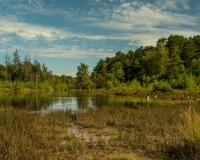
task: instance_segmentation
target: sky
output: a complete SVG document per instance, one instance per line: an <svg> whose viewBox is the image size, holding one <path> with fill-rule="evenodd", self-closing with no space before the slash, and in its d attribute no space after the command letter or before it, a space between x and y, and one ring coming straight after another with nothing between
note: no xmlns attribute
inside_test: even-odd
<svg viewBox="0 0 200 160"><path fill-rule="evenodd" d="M200 0L0 0L0 63L3 63L6 50L10 57L17 47L22 60L25 55L29 55L33 59L46 64L48 68L56 74L75 75L77 67L80 63L85 63L89 65L91 71L101 57L102 58L114 56L117 51L125 52L129 50L134 50L141 46L155 45L157 40L162 37L167 37L172 34L180 34L188 37L200 34Z"/></svg>

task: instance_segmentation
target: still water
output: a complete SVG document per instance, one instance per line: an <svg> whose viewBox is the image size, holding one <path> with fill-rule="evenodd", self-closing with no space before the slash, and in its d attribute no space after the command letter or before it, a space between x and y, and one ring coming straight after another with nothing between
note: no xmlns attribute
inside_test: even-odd
<svg viewBox="0 0 200 160"><path fill-rule="evenodd" d="M118 97L110 95L90 95L84 92L73 92L68 94L44 93L20 94L2 95L0 97L0 107L8 107L20 109L37 112L47 112L61 110L70 110L75 111L84 110L90 108L98 108L104 106L114 106L135 107L147 106L162 105L176 105L180 103L176 101L174 101L154 100L148 101L144 99L146 98L122 97Z"/></svg>

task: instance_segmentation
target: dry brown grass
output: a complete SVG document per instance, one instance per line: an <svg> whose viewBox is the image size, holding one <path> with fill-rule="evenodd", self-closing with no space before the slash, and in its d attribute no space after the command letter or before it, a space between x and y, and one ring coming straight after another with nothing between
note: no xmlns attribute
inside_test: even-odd
<svg viewBox="0 0 200 160"><path fill-rule="evenodd" d="M200 158L199 153L200 123L200 114L195 110L184 107L176 106L178 107L144 107L138 108L114 107L103 107L96 110L87 110L89 112L73 114L69 112L57 112L40 115L17 110L5 110L0 111L0 159L6 160L21 159L26 160L46 159L50 160L57 159L84 160L94 159L99 160L116 160L149 159L190 159L187 157L192 157L196 159ZM90 136L89 140L85 140L84 136L80 137L75 135L77 133L69 134L69 130L73 125L77 126L79 134Z"/></svg>

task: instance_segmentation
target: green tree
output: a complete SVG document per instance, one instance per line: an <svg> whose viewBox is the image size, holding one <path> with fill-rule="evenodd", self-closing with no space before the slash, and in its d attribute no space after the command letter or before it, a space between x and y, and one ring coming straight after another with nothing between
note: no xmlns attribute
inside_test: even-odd
<svg viewBox="0 0 200 160"><path fill-rule="evenodd" d="M89 75L88 66L85 64L81 63L80 66L77 67L77 75L76 73L77 77L77 85L79 89L86 89L88 90L92 88L92 82Z"/></svg>
<svg viewBox="0 0 200 160"><path fill-rule="evenodd" d="M32 73L32 64L30 60L30 58L27 54L24 59L23 65L22 68L24 75L24 81L29 82L27 81L31 81Z"/></svg>
<svg viewBox="0 0 200 160"><path fill-rule="evenodd" d="M169 65L170 58L169 60L169 51L167 47L166 48L166 43L167 39L163 38L159 40L158 39L157 46L157 51L158 49L156 61L155 63L159 63L157 65L157 74L159 74L159 78L163 79L164 77L165 79L165 74L167 70L167 66Z"/></svg>
<svg viewBox="0 0 200 160"><path fill-rule="evenodd" d="M183 36L173 35L168 38L166 45L168 47L169 51L169 57L170 59L166 74L167 74L168 79L176 79L180 77L180 75L185 74L185 71L184 62L181 58L181 54L186 40Z"/></svg>
<svg viewBox="0 0 200 160"><path fill-rule="evenodd" d="M191 70L190 70L195 76L200 77L200 58L196 59L193 59L191 66Z"/></svg>
<svg viewBox="0 0 200 160"><path fill-rule="evenodd" d="M11 65L12 67L11 77L12 81L18 81L16 80L22 81L24 78L24 74L22 70L22 64L20 63L20 59L19 54L17 49L16 49L13 54L13 64Z"/></svg>
<svg viewBox="0 0 200 160"><path fill-rule="evenodd" d="M19 54L17 49L16 49L13 54L13 64L15 65L19 65L20 63L20 59Z"/></svg>

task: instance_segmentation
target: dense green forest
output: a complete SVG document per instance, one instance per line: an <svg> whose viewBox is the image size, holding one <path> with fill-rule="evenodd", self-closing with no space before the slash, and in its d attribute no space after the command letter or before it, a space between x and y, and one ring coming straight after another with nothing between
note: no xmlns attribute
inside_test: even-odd
<svg viewBox="0 0 200 160"><path fill-rule="evenodd" d="M91 74L91 79L93 82L93 86L88 78L83 78L81 83L79 71L82 69L78 68L79 84L83 83L82 88L88 88L92 87L99 88L113 88L119 86L127 86L127 87L132 85L138 87L153 87L154 90L167 91L171 89L171 88L178 89L192 88L197 87L200 83L200 35L188 38L183 36L175 35L170 35L167 39L163 38L159 39L156 46L141 47L133 51L131 50L126 53L117 52L114 57L108 57L99 61L94 69ZM82 65L80 66L87 76L87 66Z"/></svg>
<svg viewBox="0 0 200 160"><path fill-rule="evenodd" d="M42 65L37 61L31 62L30 58L27 55L21 62L17 49L13 54L12 60L6 53L5 58L5 65L0 65L0 80L4 82L16 82L30 83L35 86L39 86L41 84L48 86L54 86L53 88L62 88L68 89L75 88L82 89L105 88L144 88L151 88L152 90L167 91L174 89L197 88L200 84L200 35L188 38L178 35L172 35L167 38L162 38L158 40L156 46L141 47L135 50L136 51L131 50L126 53L117 52L114 57L108 57L104 59L100 59L96 66L94 68L91 74L89 72L89 67L85 64L81 63L77 68L77 74L76 78L69 76L61 75L63 76L55 76L43 63ZM62 84L62 85L55 87L55 84Z"/></svg>

